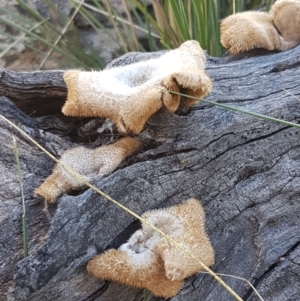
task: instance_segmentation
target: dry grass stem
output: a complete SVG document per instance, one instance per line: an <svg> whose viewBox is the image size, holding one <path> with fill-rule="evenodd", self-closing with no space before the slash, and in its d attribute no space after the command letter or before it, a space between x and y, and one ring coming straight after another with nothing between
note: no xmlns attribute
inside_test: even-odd
<svg viewBox="0 0 300 301"><path fill-rule="evenodd" d="M249 286L250 287L252 288L254 292L261 301L265 301L259 293L251 283L247 279L240 277L232 275L224 274L220 273L216 273L218 276L227 277L235 279L240 280L247 283ZM203 272L201 273L205 273L207 272Z"/></svg>
<svg viewBox="0 0 300 301"><path fill-rule="evenodd" d="M17 168L18 181L19 181L21 195L22 205L22 212L23 210L22 217L22 222L23 242L23 249L24 257L27 257L28 255L28 241L27 230L26 213L25 200L24 195L23 184L21 174L20 163L19 158L19 154L17 145L15 137L13 137L13 151L15 156Z"/></svg>
<svg viewBox="0 0 300 301"><path fill-rule="evenodd" d="M126 0L122 0L123 5L127 16L129 25L131 32L131 37L133 41L134 45L133 49L135 49L135 51L139 51L139 43L134 29L134 25L128 4Z"/></svg>
<svg viewBox="0 0 300 301"><path fill-rule="evenodd" d="M80 9L85 0L82 0L79 4L79 5L74 12L68 21L66 25L63 29L61 33L54 43L52 44L55 46L57 45L67 30L73 20ZM40 64L39 69L38 67L39 71L44 65L47 60L51 54L53 52L54 48L51 48L44 58Z"/></svg>
<svg viewBox="0 0 300 301"><path fill-rule="evenodd" d="M286 93L290 95L297 100L300 101L300 98L296 96L287 90L283 88L282 90L286 92Z"/></svg>
<svg viewBox="0 0 300 301"><path fill-rule="evenodd" d="M88 8L88 9L101 14L107 17L110 17L117 21L126 25L130 26L132 25L135 29L148 34L149 32L145 29L137 25L133 24L132 24L126 20L117 16L111 15L107 12L103 10L101 10L93 6L86 3L85 4L84 2L82 6ZM151 36L159 39L160 37L160 36L154 33L150 32ZM80 1L78 0L74 0L71 2L76 3L80 3Z"/></svg>
<svg viewBox="0 0 300 301"><path fill-rule="evenodd" d="M2 58L7 52L21 41L26 37L26 34L24 33L18 38L9 46L1 53L0 54L0 58ZM48 18L38 23L30 29L29 30L30 33L32 31L41 25L48 20Z"/></svg>

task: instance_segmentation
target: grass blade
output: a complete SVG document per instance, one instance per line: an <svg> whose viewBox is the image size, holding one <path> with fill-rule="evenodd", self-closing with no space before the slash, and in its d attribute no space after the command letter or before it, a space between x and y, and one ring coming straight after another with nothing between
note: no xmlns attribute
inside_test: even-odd
<svg viewBox="0 0 300 301"><path fill-rule="evenodd" d="M17 173L20 186L21 195L22 205L22 212L23 210L22 217L22 222L23 242L23 249L24 257L27 257L28 255L28 242L27 229L26 214L25 201L24 196L22 179L21 174L19 158L19 154L15 137L13 137L13 151L15 156L17 168Z"/></svg>
<svg viewBox="0 0 300 301"><path fill-rule="evenodd" d="M270 7L273 5L274 1L275 0L267 0L266 9L266 11L269 11Z"/></svg>
<svg viewBox="0 0 300 301"><path fill-rule="evenodd" d="M182 41L189 40L191 39L191 35L189 31L188 18L187 12L185 8L182 0L169 0L170 6L172 10L171 12L174 16L175 21L177 26L178 33L180 33L182 37Z"/></svg>
<svg viewBox="0 0 300 301"><path fill-rule="evenodd" d="M67 58L72 62L87 69L90 69L90 67L86 65L81 61L80 60L69 53L63 50L62 48L55 46L50 42L42 38L38 35L30 31L15 23L0 16L0 22L2 22L7 25L11 26L11 27L16 29L27 34L30 37L55 50L59 53L63 55Z"/></svg>
<svg viewBox="0 0 300 301"><path fill-rule="evenodd" d="M294 127L300 129L300 124L298 124L280 119L261 114L234 107L220 103L203 99L202 100L196 97L195 97L181 93L179 93L172 91L171 93L197 100L219 107L235 112L241 113L255 117L261 119L281 124L288 126ZM170 93L170 91L169 91L157 86L158 89L165 91Z"/></svg>
<svg viewBox="0 0 300 301"><path fill-rule="evenodd" d="M75 17L79 10L85 0L82 0L78 7L77 7L65 26L62 31L59 35L58 37L53 44L53 46L57 46L58 43L61 39L69 27L71 23ZM41 69L53 51L55 49L52 47L46 55L40 64L40 65L38 69Z"/></svg>
<svg viewBox="0 0 300 301"><path fill-rule="evenodd" d="M218 24L217 15L215 14L215 10L214 1L210 1L208 0L207 5L207 22L208 26L207 39L207 48L206 48L211 54L216 56L218 52L219 40L219 32L218 28L219 28Z"/></svg>
<svg viewBox="0 0 300 301"><path fill-rule="evenodd" d="M129 25L130 31L130 35L132 39L132 46L131 48L135 51L139 51L140 49L138 39L134 28L134 24L132 18L132 17L129 6L128 5L127 1L123 0L122 1L123 5L126 13Z"/></svg>
<svg viewBox="0 0 300 301"><path fill-rule="evenodd" d="M222 104L207 100L202 100L203 102L229 110L235 112L241 113L255 117L261 119L269 121L274 122L288 126L294 127L300 129L300 124L298 124L280 119L273 117L272 117L258 113L253 112L238 108L227 105Z"/></svg>
<svg viewBox="0 0 300 301"><path fill-rule="evenodd" d="M240 12L244 10L245 10L245 6L244 2L246 1L242 0L234 0L233 3L233 14Z"/></svg>
<svg viewBox="0 0 300 301"><path fill-rule="evenodd" d="M1 58L12 48L26 37L26 34L23 34L18 38L10 45L3 51L0 54L0 58ZM47 21L46 19L42 21L34 26L30 29L29 30L30 32L37 28L38 27L43 23Z"/></svg>

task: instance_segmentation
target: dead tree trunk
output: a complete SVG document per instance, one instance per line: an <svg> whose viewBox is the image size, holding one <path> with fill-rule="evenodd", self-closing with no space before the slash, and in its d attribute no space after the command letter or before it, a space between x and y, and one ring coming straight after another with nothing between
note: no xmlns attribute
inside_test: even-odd
<svg viewBox="0 0 300 301"><path fill-rule="evenodd" d="M216 262L212 268L215 272L243 277L252 282L265 300L299 300L300 292L300 130L215 107L202 102L185 114L178 115L160 111L148 121L146 131L140 135L148 138L142 151L130 159L111 175L97 181L97 187L139 214L151 209L165 207L180 203L191 197L201 199L207 215L207 229L216 252ZM1 176L0 229L0 300L61 301L84 301L144 300L145 292L140 290L92 278L86 271L86 262L97 253L111 247L117 247L127 239L139 225L132 217L89 189L76 196L62 196L57 204L49 207L51 221L43 211L43 202L33 196L33 191L50 173L54 163L44 154L1 120L1 143L0 164ZM286 52L259 56L230 59L208 58L207 72L213 80L213 91L207 99L275 117L296 123L300 123L300 104L297 98L300 94L300 47ZM80 143L91 146L96 137L78 133L78 128L87 121L68 118L62 120L45 114L56 115L66 96L66 90L62 77L62 71L46 72L16 73L2 70L0 74L0 113L13 121L53 154L58 156L62 151ZM206 300L234 300L225 290L210 277L204 274L199 274L186 280L184 289L171 300ZM29 235L29 257L23 260L21 221L22 209L15 161L12 149L12 136L16 136L21 160L21 169L24 187ZM250 288L239 280L224 277L225 281L245 300L258 300ZM104 132L100 137L100 143L108 139Z"/></svg>

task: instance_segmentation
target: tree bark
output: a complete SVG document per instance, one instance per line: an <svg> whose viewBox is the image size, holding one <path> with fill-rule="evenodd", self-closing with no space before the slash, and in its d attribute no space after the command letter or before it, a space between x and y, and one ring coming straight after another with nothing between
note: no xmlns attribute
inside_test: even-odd
<svg viewBox="0 0 300 301"><path fill-rule="evenodd" d="M111 175L96 181L97 187L138 214L154 208L160 208L178 204L191 197L201 200L207 216L207 229L216 253L216 260L212 268L215 272L246 278L255 286L265 300L299 300L300 290L300 192L300 130L246 115L226 110L201 102L184 114L171 114L161 110L148 121L145 131L139 135L145 142L143 149L124 163ZM49 206L50 220L44 210L41 200L33 196L33 191L51 172L54 163L43 153L1 120L0 137L1 142L0 165L1 174L0 231L0 300L61 301L84 301L144 300L147 292L137 289L96 279L87 274L86 265L89 259L108 248L120 246L139 227L139 223L113 204L89 189L80 192L77 196L63 195L56 204ZM300 84L300 47L285 52L251 57L207 58L207 72L213 80L213 90L207 99L296 123L300 122L299 88ZM80 135L79 127L86 123L86 119L56 118L66 96L66 88L62 78L62 71L19 73L1 70L0 89L1 114L13 121L53 154L57 156L64 150L79 144L94 146L95 138L100 143L105 143L112 137L104 134ZM204 274L198 274L186 280L184 287L171 301L192 300L234 300L232 296L209 276ZM15 160L12 149L12 135L17 137L26 205L29 241L29 256L23 260L21 220L22 210ZM260 300L244 282L224 276L225 281L246 301ZM131 63L127 56L124 63ZM162 300L152 296L150 300Z"/></svg>

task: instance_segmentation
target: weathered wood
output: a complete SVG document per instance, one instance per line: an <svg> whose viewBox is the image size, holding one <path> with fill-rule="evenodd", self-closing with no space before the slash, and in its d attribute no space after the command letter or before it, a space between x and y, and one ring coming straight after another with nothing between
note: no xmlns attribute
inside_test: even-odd
<svg viewBox="0 0 300 301"><path fill-rule="evenodd" d="M207 229L216 252L216 263L212 267L214 271L246 278L255 285L265 300L299 300L300 290L300 184L300 130L210 106L202 102L184 116L160 111L150 119L145 131L139 135L147 138L148 143L141 152L130 159L111 175L97 181L97 187L139 214L153 208L160 208L180 203L190 197L196 197L202 201L207 215ZM110 247L118 247L138 227L138 223L130 216L90 190L85 191L77 196L62 196L57 205L49 206L52 217L51 225L42 210L43 204L31 195L33 190L50 172L54 163L17 133L28 214L30 249L30 256L22 261L21 212L20 196L11 144L12 129L1 121L1 145L0 260L0 299L5 300L8 291L8 300L62 300L66 301L87 300L143 300L145 292L132 288L95 279L88 275L85 268L88 260L96 254ZM286 52L237 60L208 58L207 71L213 80L213 91L207 99L233 105L241 108L298 123L300 119L299 91L300 81L300 47ZM1 113L13 120L56 155L75 144L68 138L74 123L64 127L59 122L55 134L45 130L40 130L36 119L25 115L2 96L0 109ZM172 301L190 300L234 300L229 294L209 276L200 274L186 280L183 290ZM258 300L248 287L238 280L223 278L245 300ZM26 90L20 81L19 91Z"/></svg>
<svg viewBox="0 0 300 301"><path fill-rule="evenodd" d="M64 71L47 71L25 72L19 72L11 71L0 68L0 91L2 96L6 96L15 102L20 109L30 115L35 114L42 115L56 113L60 111L66 97L67 89L62 77Z"/></svg>

